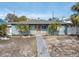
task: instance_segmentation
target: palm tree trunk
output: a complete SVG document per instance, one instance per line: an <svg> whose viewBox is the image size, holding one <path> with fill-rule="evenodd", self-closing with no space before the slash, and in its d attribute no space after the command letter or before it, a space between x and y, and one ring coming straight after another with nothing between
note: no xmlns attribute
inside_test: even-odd
<svg viewBox="0 0 79 59"><path fill-rule="evenodd" d="M78 32L77 29L77 25L75 25L76 28L76 37L78 33L77 32Z"/></svg>

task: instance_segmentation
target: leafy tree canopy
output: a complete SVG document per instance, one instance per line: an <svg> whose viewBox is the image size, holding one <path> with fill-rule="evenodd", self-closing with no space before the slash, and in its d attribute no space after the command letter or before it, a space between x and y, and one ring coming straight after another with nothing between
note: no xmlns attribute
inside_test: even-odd
<svg viewBox="0 0 79 59"><path fill-rule="evenodd" d="M79 12L79 2L76 3L76 4L71 7L71 10L74 11Z"/></svg>
<svg viewBox="0 0 79 59"><path fill-rule="evenodd" d="M26 16L17 17L16 15L12 14L7 14L6 19L7 20L10 22L18 22L27 21L27 20ZM27 25L16 25L16 27L19 31L20 32L25 32L29 30L29 26Z"/></svg>
<svg viewBox="0 0 79 59"><path fill-rule="evenodd" d="M6 35L7 25L5 24L0 24L0 36L5 36Z"/></svg>
<svg viewBox="0 0 79 59"><path fill-rule="evenodd" d="M7 14L7 15L5 19L9 22L15 22L19 19L18 18L16 15L12 14Z"/></svg>
<svg viewBox="0 0 79 59"><path fill-rule="evenodd" d="M61 25L57 22L55 22L49 25L48 26L48 31L51 31L49 32L53 31L57 31L57 28Z"/></svg>
<svg viewBox="0 0 79 59"><path fill-rule="evenodd" d="M25 25L16 25L16 26L20 33L21 32L25 32L29 31L29 26Z"/></svg>
<svg viewBox="0 0 79 59"><path fill-rule="evenodd" d="M23 21L27 21L27 20L26 16L22 16L18 18L18 22Z"/></svg>
<svg viewBox="0 0 79 59"><path fill-rule="evenodd" d="M77 3L71 7L71 10L78 12L76 14L72 14L70 17L73 24L75 25L79 25L79 2Z"/></svg>

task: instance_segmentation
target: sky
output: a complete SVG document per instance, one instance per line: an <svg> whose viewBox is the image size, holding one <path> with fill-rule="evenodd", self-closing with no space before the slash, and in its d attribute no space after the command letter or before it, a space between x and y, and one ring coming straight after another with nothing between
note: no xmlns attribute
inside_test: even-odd
<svg viewBox="0 0 79 59"><path fill-rule="evenodd" d="M72 2L0 2L0 18L5 18L5 16L9 13L14 13L15 10L15 13L18 17L24 15L29 18L35 18L33 19L37 18L46 19L52 18L52 16L60 18L65 17L67 18L68 17L72 14L74 13L71 11L71 6L72 6L76 3Z"/></svg>

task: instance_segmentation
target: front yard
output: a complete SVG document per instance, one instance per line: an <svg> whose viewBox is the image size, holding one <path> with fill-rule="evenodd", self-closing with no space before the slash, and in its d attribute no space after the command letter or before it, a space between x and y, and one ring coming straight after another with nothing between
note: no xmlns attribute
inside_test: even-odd
<svg viewBox="0 0 79 59"><path fill-rule="evenodd" d="M28 36L24 37L16 37L18 36L10 38L10 40L0 40L0 56L3 57L26 57L27 56L28 57L37 56L36 46L36 42L35 37L26 37Z"/></svg>
<svg viewBox="0 0 79 59"><path fill-rule="evenodd" d="M23 36L13 36L13 37L9 39L11 40L0 40L0 57L32 57L32 56L36 57L37 55L36 39L36 37L32 36L31 37L25 36L21 37ZM79 57L79 41L76 36L43 36L44 38L45 44L46 42L47 49L51 57Z"/></svg>
<svg viewBox="0 0 79 59"><path fill-rule="evenodd" d="M51 57L79 57L79 40L77 40L75 36L44 36L47 48L48 48L48 52L49 52Z"/></svg>

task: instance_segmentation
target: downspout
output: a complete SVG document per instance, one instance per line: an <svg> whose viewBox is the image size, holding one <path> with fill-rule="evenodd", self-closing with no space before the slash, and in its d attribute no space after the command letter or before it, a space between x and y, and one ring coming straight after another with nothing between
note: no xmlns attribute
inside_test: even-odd
<svg viewBox="0 0 79 59"><path fill-rule="evenodd" d="M65 35L67 35L67 25L65 25Z"/></svg>
<svg viewBox="0 0 79 59"><path fill-rule="evenodd" d="M28 25L29 27L29 37L30 35L30 25Z"/></svg>
<svg viewBox="0 0 79 59"><path fill-rule="evenodd" d="M76 35L78 35L78 32L77 28L78 30L77 25L77 21L75 26L76 28Z"/></svg>

